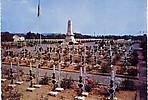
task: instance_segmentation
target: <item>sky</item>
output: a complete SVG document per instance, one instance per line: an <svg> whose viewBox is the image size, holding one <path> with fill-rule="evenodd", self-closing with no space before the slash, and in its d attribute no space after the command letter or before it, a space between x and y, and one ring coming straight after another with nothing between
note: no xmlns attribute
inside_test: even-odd
<svg viewBox="0 0 148 100"><path fill-rule="evenodd" d="M73 32L77 32L86 35L141 35L145 33L146 33L146 0L40 0L40 17L37 17L37 14L38 0L1 0L1 31L4 32L9 31L7 32L14 33L26 33L30 31L36 33L63 33L65 34L67 30L67 24L69 19L72 20L72 26Z"/></svg>

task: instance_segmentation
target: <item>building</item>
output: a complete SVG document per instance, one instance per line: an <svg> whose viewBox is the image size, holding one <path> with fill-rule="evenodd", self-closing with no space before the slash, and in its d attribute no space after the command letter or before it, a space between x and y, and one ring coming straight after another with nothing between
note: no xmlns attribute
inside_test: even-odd
<svg viewBox="0 0 148 100"><path fill-rule="evenodd" d="M16 42L23 41L21 42L25 41L25 37L24 37L20 35L15 35L13 36L14 42Z"/></svg>

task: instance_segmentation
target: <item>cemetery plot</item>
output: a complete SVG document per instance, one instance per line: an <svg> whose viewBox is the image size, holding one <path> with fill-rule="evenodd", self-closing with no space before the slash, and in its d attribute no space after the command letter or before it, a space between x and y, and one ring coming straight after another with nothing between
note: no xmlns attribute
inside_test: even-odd
<svg viewBox="0 0 148 100"><path fill-rule="evenodd" d="M73 81L71 87L69 88L65 88L64 85L60 85L65 89L57 94L56 97L48 95L49 91L52 90L52 79L49 80L48 84L44 85L42 83L42 87L39 88L32 91L33 92L26 91L26 87L27 89L30 83L26 80L28 79L28 75L23 74L25 75L21 76L23 80L23 84L19 85L17 85L14 87L8 87L9 83L10 83L9 80L6 80L6 81L2 83L2 89L1 87L2 93L2 98L4 98L4 100L9 98L14 99L19 98L23 100L27 98L27 100L43 99L47 99L48 97L48 100L55 99L71 99L71 100L77 97L77 93L79 89L78 84L80 82L76 81ZM107 90L108 86L106 86L99 84L95 84L91 91L87 97L85 95L85 100L96 99L94 100L101 98L107 98L108 96L108 92ZM124 100L125 98L126 100L128 95L128 100L133 100L136 94L136 91L124 91L120 90L115 93L115 96L120 99L122 98ZM70 83L66 83L68 79L64 79L60 82L63 83L68 84ZM35 78L34 80L33 78L33 84L37 83L36 82ZM39 80L40 80L44 77L40 77ZM15 82L17 81L17 77L14 81ZM4 77L7 77L7 75L4 75ZM15 73L16 75L18 74L16 73ZM66 86L68 86L67 84Z"/></svg>
<svg viewBox="0 0 148 100"><path fill-rule="evenodd" d="M2 83L2 92L3 98L14 98L14 96L10 96L10 92L18 91L20 95L20 98L29 98L30 100L41 99L71 99L69 100L75 99L88 100L93 99L104 98L104 99L116 97L120 99L127 99L127 93L130 93L128 100L133 100L134 97L137 96L136 87L135 83L131 80L127 79L123 80L118 85L115 77L117 76L137 79L138 73L137 68L138 70L137 62L138 54L134 51L133 44L129 43L116 43L104 42L105 43L100 42L96 43L98 44L92 43L92 45L88 45L74 46L75 45L67 46L60 45L47 48L34 48L34 50L29 50L29 46L21 50L19 56L11 54L6 55L8 56L2 56L2 63L7 65L11 68L8 68L8 75L3 69L2 74L3 79L7 79ZM89 75L94 74L98 74L107 76L111 77L107 80L109 85L100 84L89 78L88 73ZM75 80L65 77L61 77L61 71L64 72L64 71L69 72L78 72L77 80ZM39 69L53 70L51 77L46 73L41 75L40 76ZM31 67L28 72L24 74L22 68L25 67ZM17 66L16 70L11 66ZM13 84L18 82L20 85ZM129 87L126 83L130 83ZM132 92L128 90L134 90ZM25 91L27 90L32 92ZM58 74L54 73L58 72ZM121 97L120 92L122 95Z"/></svg>
<svg viewBox="0 0 148 100"><path fill-rule="evenodd" d="M41 49L35 49L35 51L29 51L29 48L21 51L22 55L18 57L20 60L20 65L30 66L29 65L31 62L34 69L36 67L36 63L38 60L38 67L41 68L51 69L52 70L53 65L55 65L55 69L58 69L58 63L61 63L61 70L63 70L79 72L80 67L84 67L85 66L88 73L95 74L110 74L111 72L110 64L112 64L115 66L116 70L116 75L123 76L127 76L138 78L138 65L137 67L138 61L138 55L134 49L134 44L130 43L115 43L117 42L111 44L110 42L106 42L102 43L103 42L98 42L98 44L92 43L91 44L93 45L84 44L86 45L78 46L66 46L60 45L52 47L50 47L50 49L45 48ZM3 57L2 56L3 62L1 63L5 63L10 64L10 59L16 59L16 57L12 57L8 55L9 56ZM16 64L15 61L12 60L12 64Z"/></svg>

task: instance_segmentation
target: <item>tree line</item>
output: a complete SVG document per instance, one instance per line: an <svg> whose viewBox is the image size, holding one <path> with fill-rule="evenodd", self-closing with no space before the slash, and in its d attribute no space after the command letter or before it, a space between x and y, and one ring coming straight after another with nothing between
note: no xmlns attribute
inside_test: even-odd
<svg viewBox="0 0 148 100"><path fill-rule="evenodd" d="M6 42L13 41L13 36L16 35L21 35L25 37L25 39L40 39L40 35L42 39L65 39L66 35L67 34L59 34L61 33L57 34L53 34L55 33L45 35L45 34L34 33L30 31L27 33L22 33L24 34L18 33L18 34L6 32L1 32L1 42ZM108 35L104 36L104 35L95 36L87 35L83 35L80 33L74 33L74 37L77 38L81 39L92 38L108 39L114 39L112 40L122 39L129 40L127 39L138 40L142 40L142 41L146 39L147 39L147 35L145 35L147 34L134 36L130 35L126 35L122 36L116 35Z"/></svg>

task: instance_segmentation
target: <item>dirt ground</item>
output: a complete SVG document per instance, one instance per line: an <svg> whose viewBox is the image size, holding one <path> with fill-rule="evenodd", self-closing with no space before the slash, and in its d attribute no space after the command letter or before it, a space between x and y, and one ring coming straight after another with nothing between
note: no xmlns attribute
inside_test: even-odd
<svg viewBox="0 0 148 100"><path fill-rule="evenodd" d="M31 92L32 91L26 91L26 90L29 86L30 83L27 81L26 81L28 76L23 74L22 79L24 83L20 85L16 85L12 91L12 93L9 92L11 91L6 91L5 89L8 85L10 82L11 81L7 79L6 81L2 82L1 86L2 94L3 97L8 97L3 99L4 100L11 100L7 98L9 97L8 96L12 95L14 92L15 90L18 93L22 93L22 99L11 99L14 100L74 100L74 97L77 96L78 86L77 87L78 82L74 82L74 84L73 88L64 90L63 91L58 93L57 96L51 96L47 94L51 91L52 87L52 83L49 83L49 85L43 85L39 88L37 88ZM118 100L134 100L136 91L120 91L115 93L115 97L118 97ZM104 87L100 85L98 88L93 88L91 92L89 94L85 99L86 100L106 100L105 97L106 96L100 95L100 91L101 87ZM33 84L35 84L36 79L33 79ZM14 83L18 80L17 79L13 81L15 82ZM4 77L5 79L5 76Z"/></svg>

